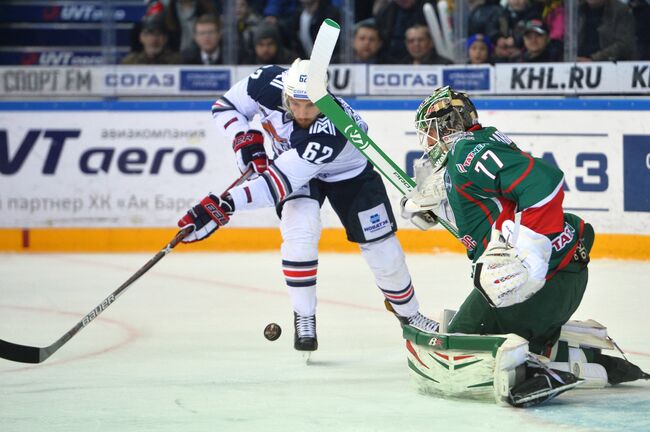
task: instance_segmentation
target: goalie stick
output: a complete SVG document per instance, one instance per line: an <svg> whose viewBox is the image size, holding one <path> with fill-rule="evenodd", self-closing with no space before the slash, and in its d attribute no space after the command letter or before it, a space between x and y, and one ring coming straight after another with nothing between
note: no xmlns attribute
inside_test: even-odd
<svg viewBox="0 0 650 432"><path fill-rule="evenodd" d="M106 309L134 282L147 272L165 256L192 231L192 227L185 227L177 232L173 239L143 266L118 288L114 291L92 310L87 314L73 327L51 345L44 347L40 347L17 344L0 339L0 358L23 363L41 363L47 359L58 350L80 331L89 324ZM221 197L224 197L230 189L244 182L253 172L253 168L249 167L245 172L222 193Z"/></svg>
<svg viewBox="0 0 650 432"><path fill-rule="evenodd" d="M326 18L321 25L312 50L306 87L308 96L325 116L330 119L335 126L375 167L384 177L403 194L410 192L415 186L415 182L388 156L382 150L345 112L336 102L334 98L327 92L326 83L327 70L341 27L334 21ZM458 239L458 232L451 224L441 218L437 218L441 225Z"/></svg>

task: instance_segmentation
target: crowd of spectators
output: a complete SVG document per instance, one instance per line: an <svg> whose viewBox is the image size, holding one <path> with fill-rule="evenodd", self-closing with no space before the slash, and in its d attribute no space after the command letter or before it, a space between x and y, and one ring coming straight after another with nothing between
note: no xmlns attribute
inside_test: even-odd
<svg viewBox="0 0 650 432"><path fill-rule="evenodd" d="M563 0L445 0L450 11L454 11L454 1L466 1L468 9L466 50L461 58L447 58L439 53L423 12L423 4L430 3L435 6L436 0L370 0L355 2L351 62L365 64L447 64L463 62L474 64L516 62L556 62L564 59L565 21L565 8ZM134 27L131 46L132 52L121 60L126 64L223 64L224 6L221 0L149 0L144 18ZM321 22L328 17L341 23L343 0L236 0L234 14L236 22L238 64L289 64L297 57L308 58ZM650 60L650 0L579 0L577 27L577 61ZM332 62L343 61L338 43Z"/></svg>

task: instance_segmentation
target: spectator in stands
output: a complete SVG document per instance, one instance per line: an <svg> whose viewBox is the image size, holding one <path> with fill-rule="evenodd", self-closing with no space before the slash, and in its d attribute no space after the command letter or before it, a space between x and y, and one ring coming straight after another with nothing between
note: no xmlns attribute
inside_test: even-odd
<svg viewBox="0 0 650 432"><path fill-rule="evenodd" d="M650 60L650 0L630 0L629 5L632 11L635 20L637 43L637 47L638 59L643 60Z"/></svg>
<svg viewBox="0 0 650 432"><path fill-rule="evenodd" d="M392 0L383 8L377 13L376 18L377 25L380 30L386 56L397 61L407 56L408 53L405 44L405 36L406 30L416 24L426 24L423 11L424 0Z"/></svg>
<svg viewBox="0 0 650 432"><path fill-rule="evenodd" d="M297 58L297 54L282 46L280 35L277 26L268 20L259 24L256 29L254 39L254 55L248 57L242 60L242 64L247 64L266 65L270 64L283 65L289 65Z"/></svg>
<svg viewBox="0 0 650 432"><path fill-rule="evenodd" d="M485 35L491 40L496 40L499 36L508 34L508 26L505 12L500 4L485 0L468 0L470 11L468 18L468 34L475 34L480 33Z"/></svg>
<svg viewBox="0 0 650 432"><path fill-rule="evenodd" d="M468 53L469 64L483 64L490 63L491 45L489 38L482 34L476 34L469 37L466 44Z"/></svg>
<svg viewBox="0 0 650 432"><path fill-rule="evenodd" d="M352 45L354 58L353 63L374 64L381 64L392 63L385 58L385 56L381 51L382 43L380 32L373 17L359 22L355 26Z"/></svg>
<svg viewBox="0 0 650 432"><path fill-rule="evenodd" d="M220 44L221 40L221 32L219 19L213 15L207 14L198 17L194 25L194 40L195 44L181 53L184 64L195 64L212 65L223 64L223 61Z"/></svg>
<svg viewBox="0 0 650 432"><path fill-rule="evenodd" d="M563 0L544 0L545 5L542 16L544 22L547 26L549 30L549 36L552 43L555 42L562 44L564 40L565 30L565 10Z"/></svg>
<svg viewBox="0 0 650 432"><path fill-rule="evenodd" d="M562 60L562 53L551 42L547 26L539 18L526 22L523 38L525 47L521 59L522 62L558 62Z"/></svg>
<svg viewBox="0 0 650 432"><path fill-rule="evenodd" d="M443 64L452 64L452 61L439 55L436 50L427 26L421 24L417 24L407 29L405 37L405 43L408 54L399 62L402 64L420 64L424 65Z"/></svg>
<svg viewBox="0 0 650 432"><path fill-rule="evenodd" d="M521 49L517 47L512 36L499 36L496 41L493 48L492 62L497 63L507 63L519 61L521 54Z"/></svg>
<svg viewBox="0 0 650 432"><path fill-rule="evenodd" d="M339 22L340 17L339 10L335 7L331 5L329 0L300 0L300 5L295 11L285 29L285 41L289 41L289 47L298 54L299 58L308 59L311 53L312 47L320 26L325 19L329 18ZM336 63L338 49L336 49L332 61Z"/></svg>
<svg viewBox="0 0 650 432"><path fill-rule="evenodd" d="M166 46L167 42L167 36L165 27L161 16L155 15L143 19L140 34L140 41L143 47L142 51L138 52L132 52L122 59L122 64L180 64L182 61L180 54L170 49Z"/></svg>
<svg viewBox="0 0 650 432"><path fill-rule="evenodd" d="M300 8L302 0L268 0L264 9L264 19L276 24L281 27L283 27L287 25L291 18ZM331 5L338 9L342 7L342 0L330 0Z"/></svg>
<svg viewBox="0 0 650 432"><path fill-rule="evenodd" d="M508 34L512 35L518 47L523 47L523 35L525 30L525 26L527 22L533 19L542 19L543 9L543 5L537 1L527 0L507 0L507 4L505 10L508 26Z"/></svg>
<svg viewBox="0 0 650 432"><path fill-rule="evenodd" d="M606 61L629 60L635 59L636 47L634 19L628 6L617 0L586 0L580 4L578 12L578 61Z"/></svg>
<svg viewBox="0 0 650 432"><path fill-rule="evenodd" d="M165 10L165 23L169 33L169 46L174 50L182 52L192 47L194 43L194 38L193 31L195 22L198 17L206 14L210 14L216 16L220 16L220 12L211 0L170 0L169 5Z"/></svg>
<svg viewBox="0 0 650 432"><path fill-rule="evenodd" d="M145 0L146 8L145 13L142 17L141 21L135 22L130 32L130 51L135 52L141 51L143 47L140 41L140 35L142 28L142 24L144 20L156 15L162 16L164 14L165 2L158 0Z"/></svg>
<svg viewBox="0 0 650 432"><path fill-rule="evenodd" d="M235 15L237 19L237 27L239 39L239 43L244 53L242 57L250 57L254 51L254 39L256 28L262 21L261 15L251 8L248 0L235 0Z"/></svg>

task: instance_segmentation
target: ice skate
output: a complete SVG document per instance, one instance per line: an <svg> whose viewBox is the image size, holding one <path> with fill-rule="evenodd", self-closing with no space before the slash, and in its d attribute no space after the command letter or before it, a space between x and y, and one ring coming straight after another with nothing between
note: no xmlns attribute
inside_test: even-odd
<svg viewBox="0 0 650 432"><path fill-rule="evenodd" d="M396 312L391 304L388 300L384 300L384 304L386 309L394 314L397 318L402 326L403 327L408 325L413 327L421 331L429 333L434 333L439 331L439 323L436 321L428 318L418 312L410 317L405 317L398 314Z"/></svg>
<svg viewBox="0 0 650 432"><path fill-rule="evenodd" d="M315 315L307 316L302 316L294 312L294 327L295 331L294 336L294 348L298 351L312 352L317 350L318 344L316 330L316 320ZM308 355L306 361L308 361Z"/></svg>
<svg viewBox="0 0 650 432"><path fill-rule="evenodd" d="M398 316L398 318L403 325L409 325L417 329L427 333L433 333L438 332L439 327L439 323L422 315L422 314L418 312L410 317L402 317Z"/></svg>
<svg viewBox="0 0 650 432"><path fill-rule="evenodd" d="M544 367L528 366L526 368L526 377L524 381L512 387L509 394L509 403L515 407L524 408L540 404L548 401L554 398L560 394L579 385L582 381L570 372L565 372Z"/></svg>

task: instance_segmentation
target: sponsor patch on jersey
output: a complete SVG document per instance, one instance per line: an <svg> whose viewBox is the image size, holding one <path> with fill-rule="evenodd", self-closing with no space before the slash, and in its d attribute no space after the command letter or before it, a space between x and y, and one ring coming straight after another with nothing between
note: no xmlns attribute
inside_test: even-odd
<svg viewBox="0 0 650 432"><path fill-rule="evenodd" d="M358 213L358 216L365 239L369 241L379 238L392 232L392 228L390 220L384 204L382 203L370 209Z"/></svg>
<svg viewBox="0 0 650 432"><path fill-rule="evenodd" d="M478 154L486 145L487 144L481 143L477 145L470 151L462 165L462 166L467 167L469 167L473 160L477 153Z"/></svg>
<svg viewBox="0 0 650 432"><path fill-rule="evenodd" d="M456 169L457 167L458 172L462 173L466 173L467 171L464 165L462 164L456 164Z"/></svg>
<svg viewBox="0 0 650 432"><path fill-rule="evenodd" d="M309 133L314 134L324 133L332 135L336 135L336 130L334 126L330 120L324 117L318 119L310 126Z"/></svg>
<svg viewBox="0 0 650 432"><path fill-rule="evenodd" d="M575 229L565 221L564 231L561 233L552 240L551 241L552 246L555 251L561 251L565 246L573 241L575 234Z"/></svg>
<svg viewBox="0 0 650 432"><path fill-rule="evenodd" d="M463 237L459 238L459 241L465 246L467 250L471 251L475 249L477 243L476 242L470 235L464 235Z"/></svg>

